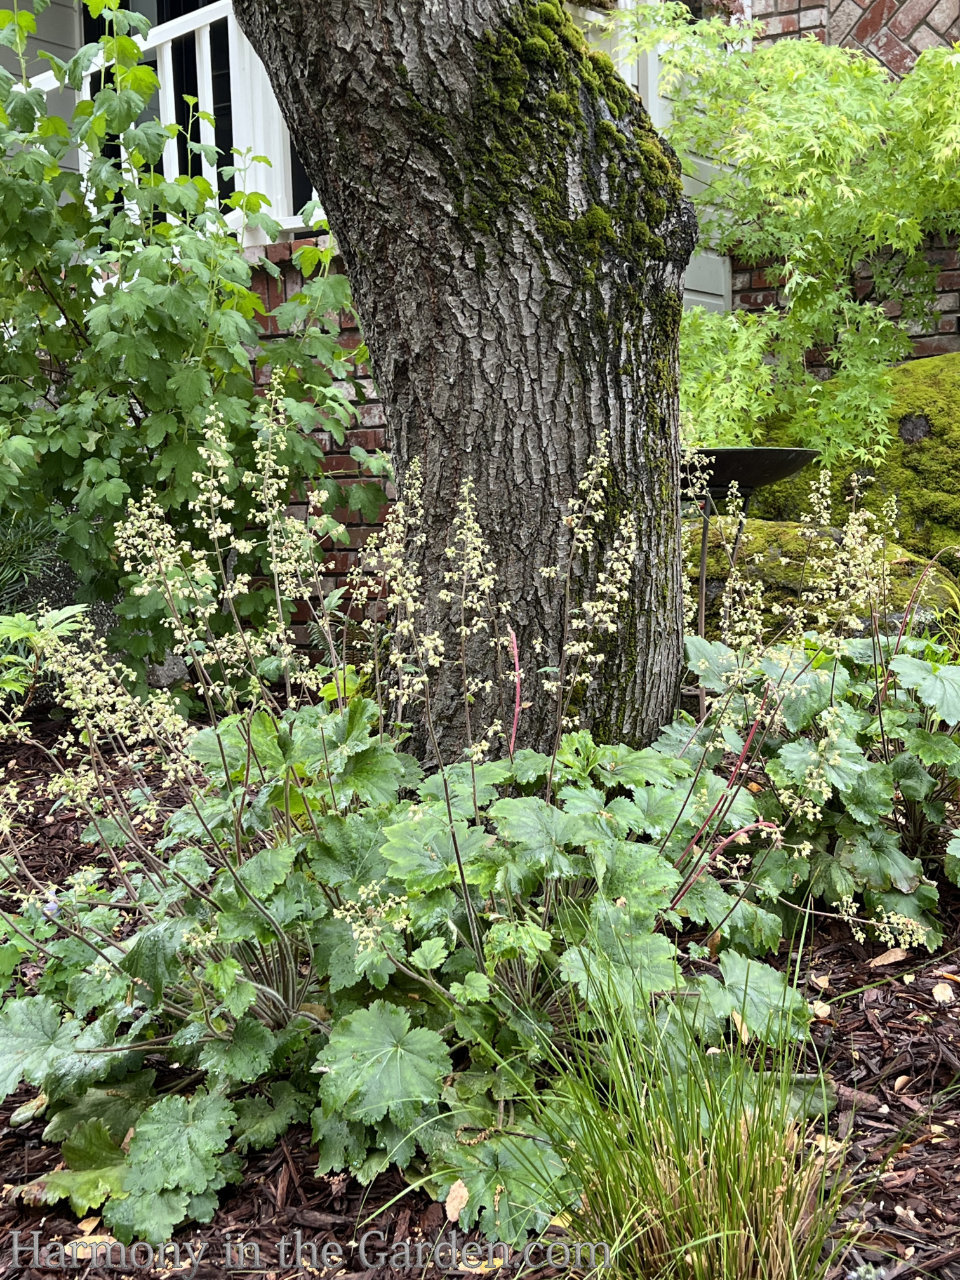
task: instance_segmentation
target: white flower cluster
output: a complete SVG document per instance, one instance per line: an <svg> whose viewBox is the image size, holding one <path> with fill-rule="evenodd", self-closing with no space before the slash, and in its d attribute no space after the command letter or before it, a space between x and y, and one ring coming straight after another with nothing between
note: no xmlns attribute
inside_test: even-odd
<svg viewBox="0 0 960 1280"><path fill-rule="evenodd" d="M411 926L407 910L408 900L405 895L382 895L382 882L374 882L359 887L356 901L347 902L333 909L333 917L348 922L359 953L370 953L379 949L382 936L387 929L397 934L404 932Z"/></svg>
<svg viewBox="0 0 960 1280"><path fill-rule="evenodd" d="M432 682L446 662L457 663L468 728L467 757L475 763L482 762L504 730L499 718L480 728L471 723L471 707L479 695L490 695L495 685L479 655L491 645L499 651L507 647L509 631L501 622L509 607L496 601L495 590L499 579L477 517L474 481L469 477L462 481L445 555L446 564L435 600L449 609L451 631L458 641L455 653L450 653L439 630L426 627L421 575L416 567L424 545L423 478L419 460L409 466L401 497L392 508L382 529L367 542L350 577L352 604L363 613L360 627L369 637L371 656L364 668L382 690L385 682L394 701L394 714L398 721L416 704L425 707L428 717ZM502 673L504 681L516 682L514 670Z"/></svg>
<svg viewBox="0 0 960 1280"><path fill-rule="evenodd" d="M211 703L231 704L235 685L245 682L255 694L261 684L259 672L266 661L285 676L288 694L293 682L310 690L328 677L315 673L307 656L295 646L286 617L295 601L320 602L320 615L312 611L319 631L326 639L335 666L339 659L323 607L320 586L324 545L344 539L344 526L321 512L329 494L322 489L311 496L317 512L304 519L290 513L291 477L282 457L286 446L285 404L281 384L276 376L259 404L253 428L255 468L238 475L225 425L216 412L207 417L203 443L197 448L204 467L192 476L198 492L189 505L195 520L195 537L177 540L154 493L147 491L128 506L126 517L117 530L117 545L125 570L137 578L131 593L141 598L158 595L165 605L164 624L171 632L171 651L196 672L198 691ZM251 590L270 584L273 602L258 629L245 625L236 606ZM254 502L250 525L239 533L230 517L236 506L233 494L241 482ZM266 578L260 579L236 566L259 548L265 552ZM229 615L232 626L213 625L218 616Z"/></svg>
<svg viewBox="0 0 960 1280"><path fill-rule="evenodd" d="M858 505L861 481L855 474L850 498L851 510L840 531L831 530L830 473L824 470L811 487L811 511L802 517L802 535L809 541L811 549L804 571L804 582L793 627L798 636L804 626L819 632L828 648L828 637L861 632L865 622L881 613L890 588L887 579L887 553L889 544L898 538L896 500L887 501L879 516Z"/></svg>
<svg viewBox="0 0 960 1280"><path fill-rule="evenodd" d="M744 502L736 482L732 482L728 491L725 512L713 522L730 565L721 600L721 637L728 646L743 655L743 665L749 665L761 655L765 641L763 585L760 575L749 575L744 572L739 552L746 521ZM753 563L758 564L762 558L762 552L753 556Z"/></svg>
<svg viewBox="0 0 960 1280"><path fill-rule="evenodd" d="M927 945L928 929L922 922L897 912L889 912L881 907L876 908L875 916L860 917L856 903L851 895L846 895L834 906L838 917L848 925L854 938L862 944L867 938L867 928L872 929L878 942L888 947L900 946L906 949L917 949Z"/></svg>

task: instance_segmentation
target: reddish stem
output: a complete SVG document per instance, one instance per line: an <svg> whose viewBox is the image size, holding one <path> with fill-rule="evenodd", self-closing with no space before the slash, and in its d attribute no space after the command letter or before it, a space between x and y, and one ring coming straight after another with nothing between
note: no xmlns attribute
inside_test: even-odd
<svg viewBox="0 0 960 1280"><path fill-rule="evenodd" d="M708 867L715 862L720 853L739 836L760 830L777 830L777 824L766 820L762 820L747 825L732 833L711 850L707 857L703 859L684 880L671 902L671 908L675 909Z"/></svg>
<svg viewBox="0 0 960 1280"><path fill-rule="evenodd" d="M739 771L745 761L754 737L760 724L769 691L767 688L764 693L757 716L750 729L742 750L731 772L727 787L718 799L698 830L673 865L678 868L690 850L701 837L718 811L727 793L731 784L735 782Z"/></svg>
<svg viewBox="0 0 960 1280"><path fill-rule="evenodd" d="M512 628L509 630L515 675L515 704L512 731L509 748L509 756L513 758L521 710L521 676L517 638Z"/></svg>

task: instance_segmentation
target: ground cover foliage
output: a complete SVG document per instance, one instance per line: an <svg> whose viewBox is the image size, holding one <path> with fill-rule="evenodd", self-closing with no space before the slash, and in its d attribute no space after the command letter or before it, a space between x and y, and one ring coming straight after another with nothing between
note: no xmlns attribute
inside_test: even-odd
<svg viewBox="0 0 960 1280"><path fill-rule="evenodd" d="M459 611L463 645L452 655L420 627L423 586L404 569L402 550L420 523L416 488L406 494L354 577L351 612L317 590L330 517L294 520L282 502L291 480L282 462L284 397L278 385L259 408L251 485L260 520L242 539L261 543L274 567L275 603L263 626L219 634L206 625L245 585L217 574L237 536L221 518L231 443L214 424L206 432L197 508L206 511L210 552L179 543L149 493L130 507L117 536L135 590L164 599L170 650L191 662L205 720L188 721L166 690L144 696L74 610L6 624L27 652L9 671L8 733L30 735L14 699L25 697L38 653L72 718L50 794L86 815L90 864L54 886L37 880L18 838L17 786L3 788L4 943L0 956L11 986L0 1017L0 1082L7 1095L25 1080L38 1091L19 1118L46 1118L45 1138L63 1143L63 1166L19 1189L26 1201L98 1213L118 1239L166 1239L183 1220L208 1220L247 1152L275 1143L291 1123L311 1122L321 1173L347 1169L366 1182L393 1163L440 1200L454 1194L458 1224L513 1243L591 1200L583 1168L569 1157L569 1135L610 1095L611 1063L625 1036L661 1066L665 1116L677 1088L707 1091L702 1142L726 1131L727 1171L769 1142L808 1173L785 1230L782 1272L764 1270L761 1223L743 1229L760 1274L820 1274L811 1255L801 1268L797 1220L833 1201L834 1181L802 1144L806 1118L829 1109L830 1089L818 1076L797 1088L795 1056L813 1016L805 998L765 957L809 926L811 909L892 944L937 946L936 878L959 861L943 844L944 805L960 773L960 670L942 641L880 630L884 558L872 556L875 516L853 512L843 564L819 554L821 531L810 518L809 588L774 644L758 634L747 580L730 575L726 642L690 639L687 658L704 703L700 716L681 714L648 749L598 743L576 723L576 688L602 666L602 645L617 606L615 563L598 601L571 602L564 668L551 672L558 733L552 754L522 746L524 675L511 661L511 631L464 488L442 589ZM469 706L473 644L498 648L508 720L481 727L462 761L415 760L403 747L413 717L430 718L430 685L441 662L458 664ZM593 471L571 505L572 563L544 569L569 575L588 548L600 492ZM319 662L294 649L285 623L283 600L312 598ZM782 1122L742 1126L745 1088L767 1082ZM565 1074L559 1063L580 1064L581 1088L543 1088ZM616 1107L606 1139L625 1157ZM661 1239L663 1275L679 1261ZM635 1258L637 1232L619 1246Z"/></svg>
<svg viewBox="0 0 960 1280"><path fill-rule="evenodd" d="M113 14L102 49L117 70L69 123L50 118L37 91L3 78L3 235L20 237L0 280L9 336L3 452L8 500L34 512L65 492L52 515L68 557L100 592L123 590L122 627L109 644L93 636L82 605L0 618L4 734L30 744L29 705L41 680L55 688L68 720L52 761L44 802L83 814L89 862L53 884L38 877L24 834L30 801L12 780L0 786L0 970L8 986L0 1014L0 1094L34 1090L13 1123L44 1122L44 1140L61 1144L62 1165L14 1189L23 1202L98 1214L117 1239L166 1239L182 1222L208 1222L250 1153L276 1144L290 1126L310 1123L319 1173L349 1171L364 1183L395 1164L463 1226L514 1244L558 1216L586 1238L611 1236L621 1275L811 1277L827 1273L844 1241L830 1238L842 1182L828 1148L806 1141L832 1103L829 1081L797 1065L815 1015L790 972L812 921L825 918L891 946L938 947L938 882L960 882L960 836L950 838L960 767L960 666L949 631L911 605L891 619L883 549L896 518L853 507L841 531L829 530L824 479L801 529L809 548L796 601L771 621L749 577L731 566L721 606L722 639L688 641L688 697L649 747L597 742L578 717L585 688L600 677L641 533L635 513L624 515L591 599L580 598L579 566L595 554L608 462L602 443L566 513L569 559L540 569L565 583L565 644L556 666L521 671L509 609L463 483L442 583L422 583L408 567L424 518L417 469L346 591L323 595L323 558L345 533L330 511L343 496L325 481L306 520L286 510L291 489L317 470L310 427L343 428L351 410L338 381L348 370L325 316L349 301L324 249L301 250L300 269L320 273L280 317L298 336L271 347L272 385L257 397L249 359L257 308L246 265L200 177L166 184L155 169L169 134L140 119L156 84L130 36L136 16ZM470 742L461 759L441 756L430 690L449 669L458 672ZM144 689L135 659L168 651L188 666L191 698ZM556 717L552 751L524 746L524 710L533 686ZM491 647L497 656L498 719L472 724L472 708ZM453 650L422 623L433 591L459 621ZM295 648L288 624L294 602L310 602L313 656ZM379 505L385 459L360 457L372 483L349 491ZM22 54L31 16L0 14L5 41ZM55 71L74 85L97 54L91 47ZM804 341L850 319L833 311L799 330ZM82 140L95 159L82 179L64 158ZM265 218L257 197L238 192L229 203L246 218ZM720 529L732 545L739 519L735 501ZM428 745L419 759L407 752L413 726Z"/></svg>

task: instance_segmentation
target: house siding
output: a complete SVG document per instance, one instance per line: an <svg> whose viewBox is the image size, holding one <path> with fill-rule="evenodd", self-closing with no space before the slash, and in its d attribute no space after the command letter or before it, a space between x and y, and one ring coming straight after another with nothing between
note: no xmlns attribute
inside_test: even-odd
<svg viewBox="0 0 960 1280"><path fill-rule="evenodd" d="M71 58L80 46L80 5L72 0L53 0L48 8L37 16L37 33L28 41L28 74L33 75L49 70L49 64L38 56L41 51L52 53L63 61ZM2 47L0 51L0 66L15 73L19 70L17 59L12 50Z"/></svg>
<svg viewBox="0 0 960 1280"><path fill-rule="evenodd" d="M69 60L81 45L79 0L53 0L48 8L37 16L37 33L29 39L27 49L27 75L36 75L50 70L50 64L38 56L42 52L50 53L64 61ZM76 98L75 93L69 90L53 92L47 97L51 113L68 118L72 115ZM19 77L19 63L13 50L0 46L0 66ZM70 152L64 160L65 167L73 169L77 164L77 152Z"/></svg>

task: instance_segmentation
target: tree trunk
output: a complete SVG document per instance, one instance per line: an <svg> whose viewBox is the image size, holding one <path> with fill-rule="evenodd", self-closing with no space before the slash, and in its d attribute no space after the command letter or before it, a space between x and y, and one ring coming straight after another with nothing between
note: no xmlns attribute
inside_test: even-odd
<svg viewBox="0 0 960 1280"><path fill-rule="evenodd" d="M410 551L425 588L424 628L442 635L448 658L433 684L433 715L445 759L455 759L467 740L456 603L440 598L448 544L464 479L474 482L476 513L519 646L524 706L518 744L551 747L556 727L556 701L544 694L538 669L558 666L564 642L564 575L544 576L540 568L565 562L572 534L565 517L592 455L609 440L596 549L579 554L568 592L576 609L596 598L597 579L624 515L639 516L639 551L624 575L617 600L618 630L605 636L603 663L577 697L573 716L600 740L648 742L672 712L681 664L677 351L683 273L695 243L696 219L682 194L676 157L654 132L643 106L603 55L591 52L558 0L235 0L236 17L266 65L299 154L318 192L343 256L383 402L401 494L415 459L423 475L423 539ZM514 687L493 672L497 654L488 645L472 655L487 666L493 688L476 690L469 714L474 741L495 718L511 733Z"/></svg>

